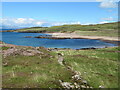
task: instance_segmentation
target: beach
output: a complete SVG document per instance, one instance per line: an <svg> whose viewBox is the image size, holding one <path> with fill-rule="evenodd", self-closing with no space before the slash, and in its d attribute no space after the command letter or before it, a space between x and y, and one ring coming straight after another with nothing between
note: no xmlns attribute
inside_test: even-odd
<svg viewBox="0 0 120 90"><path fill-rule="evenodd" d="M49 34L53 36L51 37L58 38L64 38L62 39L66 38L77 39L75 38L80 39L95 39L102 40L115 41L120 41L119 38L120 37L115 37L101 36L87 36L79 35L75 33L46 33L44 34Z"/></svg>

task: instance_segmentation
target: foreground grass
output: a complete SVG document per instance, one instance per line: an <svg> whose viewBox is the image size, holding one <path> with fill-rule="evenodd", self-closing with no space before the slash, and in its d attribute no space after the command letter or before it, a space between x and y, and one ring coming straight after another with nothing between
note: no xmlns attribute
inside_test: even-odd
<svg viewBox="0 0 120 90"><path fill-rule="evenodd" d="M94 88L99 88L97 87L102 86L106 88L118 88L118 63L119 65L118 58L119 48L117 47L113 47L115 48L109 48L90 50L68 50L50 51L44 48L39 48L38 50L44 53L32 56L25 56L17 54L8 56L9 57L3 58L3 64L7 64L5 65L3 65L2 71L3 78L2 82L3 88L62 88L62 87L59 82L59 80L61 80L65 82L74 82L71 77L72 77L72 72L68 71L64 65L60 65L57 60L57 53L61 53L64 54L64 61L66 65L71 67L74 71L80 72L80 76L85 79L88 83L88 84ZM29 47L24 47L27 51L27 49L32 49ZM5 50L10 49L6 47L2 49ZM23 47L18 47L17 48L22 49Z"/></svg>
<svg viewBox="0 0 120 90"><path fill-rule="evenodd" d="M56 57L54 52L49 52L44 49L40 49L40 51L44 52L46 54L40 55L30 56L12 55L9 56L5 58L3 58L3 63L7 63L7 65L3 65L3 71L2 76L3 74L3 80L2 85L3 83L3 88L57 88L61 87L59 80L67 81L71 81L71 73L67 71L65 67L60 65L57 61Z"/></svg>
<svg viewBox="0 0 120 90"><path fill-rule="evenodd" d="M87 80L90 85L95 88L99 88L97 87L102 86L106 88L118 88L118 63L119 65L118 60L118 54L119 50L116 46L116 48L107 48L103 49L89 50L81 50L77 51L75 50L71 50L67 51L69 50L58 51L59 53L63 53L64 55L64 59L67 65L71 66L73 69L74 70L80 72L82 77L86 80Z"/></svg>

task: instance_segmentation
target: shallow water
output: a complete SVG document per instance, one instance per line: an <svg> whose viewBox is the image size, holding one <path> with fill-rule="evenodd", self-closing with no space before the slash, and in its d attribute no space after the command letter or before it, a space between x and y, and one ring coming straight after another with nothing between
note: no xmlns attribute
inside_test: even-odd
<svg viewBox="0 0 120 90"><path fill-rule="evenodd" d="M116 45L111 43L107 43L99 40L83 39L50 39L34 38L25 38L25 36L33 36L33 37L41 35L45 35L47 34L37 33L25 33L9 32L2 32L2 39L0 39L1 40L6 43L17 45L28 46L38 47L38 46L50 48L69 48L74 49L89 48L93 47L96 48L103 48L107 46L111 47L114 46L118 46Z"/></svg>

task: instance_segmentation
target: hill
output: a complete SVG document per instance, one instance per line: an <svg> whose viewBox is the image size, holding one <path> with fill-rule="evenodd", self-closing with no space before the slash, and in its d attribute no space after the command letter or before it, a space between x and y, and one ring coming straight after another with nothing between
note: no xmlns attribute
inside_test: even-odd
<svg viewBox="0 0 120 90"><path fill-rule="evenodd" d="M19 32L34 33L53 33L57 32L64 33L76 33L80 35L95 36L106 36L117 37L118 35L118 22L114 22L114 23L98 24L94 25L77 25L79 24L71 25L64 25L60 26L44 27L35 27L27 28L19 29L8 31L9 32Z"/></svg>

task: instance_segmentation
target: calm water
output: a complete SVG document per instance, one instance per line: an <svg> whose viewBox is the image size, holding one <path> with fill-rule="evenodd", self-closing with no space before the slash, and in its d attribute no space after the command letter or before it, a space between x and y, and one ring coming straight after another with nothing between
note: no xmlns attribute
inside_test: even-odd
<svg viewBox="0 0 120 90"><path fill-rule="evenodd" d="M28 46L32 46L36 47L40 46L50 48L69 48L74 49L89 48L93 47L98 48L102 48L106 46L117 46L114 44L108 43L98 40L82 39L57 39L59 40L55 39L48 39L32 38L23 38L26 36L35 36L44 35L46 34L36 33L25 33L9 32L3 32L2 35L2 41L4 41L6 43L17 45Z"/></svg>

